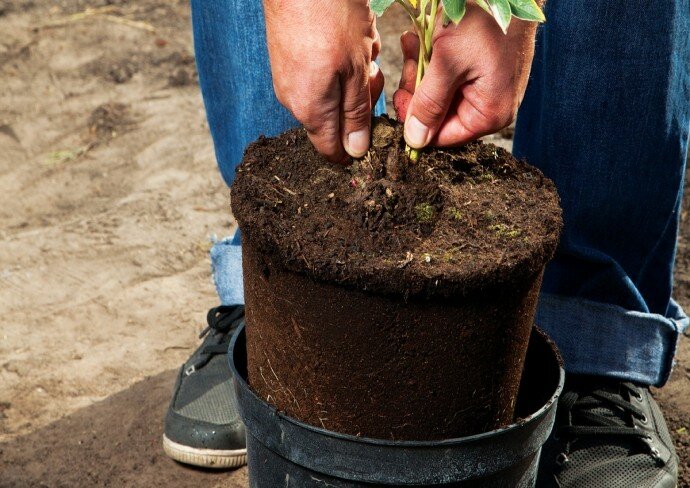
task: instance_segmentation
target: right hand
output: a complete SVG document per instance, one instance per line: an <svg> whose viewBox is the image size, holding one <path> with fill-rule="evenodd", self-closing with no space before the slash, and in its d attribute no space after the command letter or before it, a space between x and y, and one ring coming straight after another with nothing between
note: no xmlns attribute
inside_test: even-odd
<svg viewBox="0 0 690 488"><path fill-rule="evenodd" d="M419 149L431 144L438 146L457 146L501 130L513 121L525 93L532 62L537 24L513 18L507 34L502 33L495 20L475 4L468 4L465 16L459 25L437 26L433 39L433 52L429 66L420 85L416 88L416 78L419 41L415 34L408 32L401 39L405 61L399 90L394 94L394 104L399 118L405 121L405 140L411 148Z"/></svg>
<svg viewBox="0 0 690 488"><path fill-rule="evenodd" d="M345 162L348 154L353 157L363 157L369 149L370 139L371 109L383 90L384 78L374 61L380 50L380 39L376 26L376 18L369 8L367 0L327 1L301 0L264 0L267 39L274 88L278 99L306 129L310 139L318 151L333 162Z"/></svg>

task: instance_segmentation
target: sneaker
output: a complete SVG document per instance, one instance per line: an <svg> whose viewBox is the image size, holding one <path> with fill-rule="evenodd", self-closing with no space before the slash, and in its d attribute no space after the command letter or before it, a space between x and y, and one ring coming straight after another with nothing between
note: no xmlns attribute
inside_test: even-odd
<svg viewBox="0 0 690 488"><path fill-rule="evenodd" d="M246 464L246 451L245 428L238 414L232 382L232 377L227 361L227 352L232 333L244 320L244 306L221 306L209 310L207 317L208 326L199 336L205 340L181 368L174 389L172 399L165 418L163 445L166 454L173 459L182 463L209 468L235 468Z"/></svg>
<svg viewBox="0 0 690 488"><path fill-rule="evenodd" d="M550 439L543 448L538 487L581 488L673 488L677 486L678 470L678 461L669 432L661 412L648 389L632 383L597 377L568 376L564 391L559 401L555 428Z"/></svg>

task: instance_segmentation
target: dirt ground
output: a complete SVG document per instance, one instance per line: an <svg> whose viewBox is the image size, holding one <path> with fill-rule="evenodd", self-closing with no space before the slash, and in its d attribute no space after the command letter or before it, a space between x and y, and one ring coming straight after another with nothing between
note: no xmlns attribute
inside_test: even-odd
<svg viewBox="0 0 690 488"><path fill-rule="evenodd" d="M0 0L0 203L0 487L47 486L191 486L246 487L246 470L218 473L188 469L165 458L160 447L162 421L176 369L196 345L207 308L216 303L207 254L213 235L228 236L235 224L228 208L228 193L217 172L194 69L187 0ZM675 372L667 387L657 393L681 450L686 482L690 486L690 342L682 342ZM406 22L395 12L382 21L384 71L393 89L399 52L396 37ZM677 299L690 308L690 221L686 220L687 203L678 257ZM508 148L511 141L497 136L493 139Z"/></svg>

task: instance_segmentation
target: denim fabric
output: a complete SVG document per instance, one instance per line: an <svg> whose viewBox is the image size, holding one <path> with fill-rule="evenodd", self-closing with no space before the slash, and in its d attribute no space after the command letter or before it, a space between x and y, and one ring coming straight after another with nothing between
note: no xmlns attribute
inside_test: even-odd
<svg viewBox="0 0 690 488"><path fill-rule="evenodd" d="M662 384L667 378L680 331L688 325L688 319L671 299L678 222L682 196L690 114L690 1L686 0L662 0L654 4L654 15L650 15L648 2L641 0L629 2L594 2L583 0L550 0L546 6L547 24L540 30L531 80L518 118L514 154L541 168L555 182L562 200L565 226L559 251L545 274L537 321L553 336L562 351L569 371L610 375L651 384Z"/></svg>
<svg viewBox="0 0 690 488"><path fill-rule="evenodd" d="M229 305L244 304L244 290L242 276L242 258L240 241L239 236L240 234L238 230L234 237L215 242L210 253L213 277L217 292L220 300L223 305Z"/></svg>
<svg viewBox="0 0 690 488"><path fill-rule="evenodd" d="M214 142L217 161L222 175L229 186L234 179L236 166L240 163L245 147L261 135L275 136L298 124L288 111L280 105L274 94L266 43L262 2L258 0L243 2L232 0L192 0L192 19L197 67L209 125Z"/></svg>
<svg viewBox="0 0 690 488"><path fill-rule="evenodd" d="M540 31L532 77L517 125L515 153L539 167L556 182L564 206L565 232L557 256L547 270L536 322L551 333L564 354L567 371L611 376L660 386L668 377L679 334L689 320L671 299L672 273L688 133L690 80L687 70L690 65L690 0L661 0L654 4L653 14L643 0L604 2L580 0L549 0L546 11L548 22ZM276 135L297 123L275 100L266 50L261 2L234 2L230 0L192 0L195 42L201 86L221 172L230 185L245 146L261 134ZM213 273L221 300L227 305L242 300L240 235L218 243L212 249Z"/></svg>

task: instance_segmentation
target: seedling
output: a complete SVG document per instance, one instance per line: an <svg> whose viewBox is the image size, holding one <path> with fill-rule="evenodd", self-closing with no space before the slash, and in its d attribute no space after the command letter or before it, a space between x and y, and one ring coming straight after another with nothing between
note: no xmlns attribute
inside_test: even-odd
<svg viewBox="0 0 690 488"><path fill-rule="evenodd" d="M418 222L422 223L426 223L432 221L435 213L434 208L430 203L425 202L415 205L415 211L416 217Z"/></svg>
<svg viewBox="0 0 690 488"><path fill-rule="evenodd" d="M489 229L495 232L497 236L502 237L515 238L519 237L523 232L519 229L514 228L505 224L499 223L501 224L490 225Z"/></svg>
<svg viewBox="0 0 690 488"><path fill-rule="evenodd" d="M455 220L459 221L462 220L463 216L461 212L461 211L454 207L451 207L447 209L448 214Z"/></svg>
<svg viewBox="0 0 690 488"><path fill-rule="evenodd" d="M439 13L442 13L443 25L447 26L451 21L456 25L465 17L467 0L370 0L370 9L380 17L394 2L400 4L406 11L410 17L420 42L416 82L415 87L420 84L427 69L432 55L433 34L437 23ZM535 0L474 0L476 4L494 18L505 34L513 17L528 21L545 22L544 14ZM418 159L418 151L407 147L407 151L413 161Z"/></svg>

